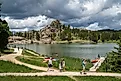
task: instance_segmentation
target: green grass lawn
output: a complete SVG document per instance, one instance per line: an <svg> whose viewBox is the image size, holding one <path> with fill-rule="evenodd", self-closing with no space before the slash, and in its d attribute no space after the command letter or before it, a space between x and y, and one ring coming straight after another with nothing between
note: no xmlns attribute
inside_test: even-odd
<svg viewBox="0 0 121 81"><path fill-rule="evenodd" d="M23 72L21 73L30 72L43 72L41 71L34 70L25 66L12 63L8 61L2 61L1 59L0 64L0 73L11 72ZM0 79L0 81L1 81L1 80Z"/></svg>
<svg viewBox="0 0 121 81"><path fill-rule="evenodd" d="M0 77L0 81L75 81L70 78L65 76L55 77L48 76L36 77L26 77L16 76L18 77L12 76L2 76L4 77Z"/></svg>
<svg viewBox="0 0 121 81"><path fill-rule="evenodd" d="M66 62L66 66L65 70L68 71L81 71L82 70L81 61L79 58L67 57L62 57L64 58ZM31 57L26 57L20 56L16 58L17 60L27 63L34 65L45 67L47 67L47 63L44 63L42 58L34 57L35 56ZM53 64L54 68L58 68L59 63L60 62L57 61L53 62ZM89 68L93 65L89 62L87 62L86 67L87 70L89 70Z"/></svg>
<svg viewBox="0 0 121 81"><path fill-rule="evenodd" d="M42 58L32 57L26 57L20 56L15 58L18 60L29 64L40 66L43 67L47 67L47 63L44 63Z"/></svg>
<svg viewBox="0 0 121 81"><path fill-rule="evenodd" d="M30 76L26 77L18 76L0 76L0 81L9 81L7 80L12 81L75 81L75 80L72 79L68 77L64 76L39 76L41 77L37 76L31 77ZM83 76L79 77L79 76L74 78L76 78L76 81L115 81L121 81L121 78L111 77L96 76Z"/></svg>
<svg viewBox="0 0 121 81"><path fill-rule="evenodd" d="M108 77L98 76L83 76L79 77L75 77L77 81L121 81L121 78L112 77Z"/></svg>
<svg viewBox="0 0 121 81"><path fill-rule="evenodd" d="M68 57L64 57L64 58L66 62L66 68L64 68L68 71L81 71L82 69L82 62L81 64L82 60L83 59L78 58ZM86 70L89 70L90 67L92 67L92 63L88 62L87 62L86 66Z"/></svg>
<svg viewBox="0 0 121 81"><path fill-rule="evenodd" d="M14 49L4 49L2 53L5 54L10 54L14 52Z"/></svg>
<svg viewBox="0 0 121 81"><path fill-rule="evenodd" d="M22 55L33 56L37 57L36 56L36 55L30 53L25 50L23 50L22 53ZM36 53L32 51L33 53L38 54Z"/></svg>
<svg viewBox="0 0 121 81"><path fill-rule="evenodd" d="M36 54L40 54L32 50L28 49L25 49L32 52Z"/></svg>

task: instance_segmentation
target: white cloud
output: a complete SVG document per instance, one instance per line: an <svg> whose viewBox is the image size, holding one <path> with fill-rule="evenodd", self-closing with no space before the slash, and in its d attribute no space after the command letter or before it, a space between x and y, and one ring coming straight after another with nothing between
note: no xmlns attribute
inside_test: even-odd
<svg viewBox="0 0 121 81"><path fill-rule="evenodd" d="M3 15L6 14L6 17L5 18L8 22L11 28L15 27L16 28L23 28L28 27L28 30L31 26L33 30L34 29L38 29L44 26L54 19L58 19L65 23L66 24L70 24L75 27L86 27L90 29L100 29L107 28L114 29L117 28L118 30L121 24L121 23L118 22L121 21L121 0L2 0L3 2L3 7L2 11ZM15 18L22 18L20 19L13 19ZM47 16L42 16L43 14ZM35 16L38 15L40 16Z"/></svg>
<svg viewBox="0 0 121 81"><path fill-rule="evenodd" d="M82 14L85 15L93 15L101 11L104 7L107 0L88 0L83 3L83 8L84 6L85 10Z"/></svg>
<svg viewBox="0 0 121 81"><path fill-rule="evenodd" d="M87 27L86 28L86 29L95 31L96 30L109 29L109 27L105 26L106 27L99 26L99 23L95 22L96 23L91 24Z"/></svg>
<svg viewBox="0 0 121 81"><path fill-rule="evenodd" d="M10 29L10 31L15 32L22 32L29 31L29 29L27 28L24 28L20 29Z"/></svg>
<svg viewBox="0 0 121 81"><path fill-rule="evenodd" d="M22 19L13 19L9 17L2 18L7 21L10 27L11 28L15 28L15 30L17 30L16 28L29 28L29 27L36 30L36 29L40 29L40 28L49 24L51 24L49 23L55 19L49 18L48 18L45 16L44 16L38 15L40 16L30 17ZM27 31L28 30L32 30L30 29L24 29ZM21 29L18 30L19 31Z"/></svg>
<svg viewBox="0 0 121 81"><path fill-rule="evenodd" d="M116 5L118 4L114 5L111 7L105 10L100 13L102 16L114 16L114 17L118 15L120 12L121 14L121 5L120 4Z"/></svg>

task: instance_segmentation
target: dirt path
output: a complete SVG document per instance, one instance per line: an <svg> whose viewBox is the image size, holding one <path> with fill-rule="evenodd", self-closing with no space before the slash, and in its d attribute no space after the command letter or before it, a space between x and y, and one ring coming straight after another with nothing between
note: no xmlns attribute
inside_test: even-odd
<svg viewBox="0 0 121 81"><path fill-rule="evenodd" d="M0 57L0 60L10 61L16 64L23 65L33 69L45 71L47 71L48 68L44 67L41 67L29 64L25 63L22 62L15 59L17 56L21 56L22 50L23 49L19 49L17 53L16 54L12 54L6 55ZM60 70L52 69L53 70L56 72L58 72ZM17 49L15 48L14 48L15 50Z"/></svg>

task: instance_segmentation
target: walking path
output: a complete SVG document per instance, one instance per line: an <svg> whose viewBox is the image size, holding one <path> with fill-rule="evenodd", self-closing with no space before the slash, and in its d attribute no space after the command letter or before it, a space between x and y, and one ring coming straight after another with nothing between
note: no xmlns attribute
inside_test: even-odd
<svg viewBox="0 0 121 81"><path fill-rule="evenodd" d="M108 76L121 77L121 74L117 73L105 73L91 72L87 72L87 74L80 74L80 72L59 72L59 71L54 69L54 72L50 71L51 72L45 72L31 73L0 73L0 76L9 76L7 75L16 76L68 76L73 78L74 80L73 76ZM22 50L23 49L19 49L17 53L16 54L12 54L6 55L0 57L0 60L3 60L10 61L16 64L24 65L33 69L41 70L46 71L47 71L47 68L45 67L41 67L29 64L21 62L15 59L15 57L20 56L21 56ZM13 49L18 50L16 48ZM100 66L101 61L99 64Z"/></svg>
<svg viewBox="0 0 121 81"><path fill-rule="evenodd" d="M105 59L105 57L100 57L100 60L99 58L98 62L95 63L93 67L91 67L89 71L96 71L101 65Z"/></svg>
<svg viewBox="0 0 121 81"><path fill-rule="evenodd" d="M0 60L10 61L16 64L23 65L33 69L44 71L47 71L48 68L44 67L41 67L29 64L21 62L15 59L17 56L21 56L22 52L22 48L21 50L20 48L16 54L12 54L6 55L0 57ZM59 72L59 70L53 69L51 70L54 70L55 72ZM17 48L14 48L14 50L17 50Z"/></svg>
<svg viewBox="0 0 121 81"><path fill-rule="evenodd" d="M41 72L39 73L0 73L0 76L6 76L10 75L15 76L110 76L117 77L121 77L121 74L117 73L103 73L91 72L87 72L87 74L81 74L78 72Z"/></svg>

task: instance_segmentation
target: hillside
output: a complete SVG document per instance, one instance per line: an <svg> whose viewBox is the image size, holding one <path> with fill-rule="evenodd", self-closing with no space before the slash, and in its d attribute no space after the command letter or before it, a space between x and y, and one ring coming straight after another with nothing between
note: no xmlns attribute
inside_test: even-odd
<svg viewBox="0 0 121 81"><path fill-rule="evenodd" d="M93 43L104 42L117 42L121 37L121 32L119 31L106 30L93 31L80 28L71 28L70 25L66 25L59 22L61 21L58 20L54 20L56 21L52 21L51 24L48 25L38 31L33 30L24 32L18 32L14 35L24 37L27 41L30 40L32 44L33 42L38 43L51 44L59 42L57 41L62 42L63 42L67 41L65 42L70 43L76 40L77 41L82 42L80 43L85 43L86 40L86 43L93 42Z"/></svg>

